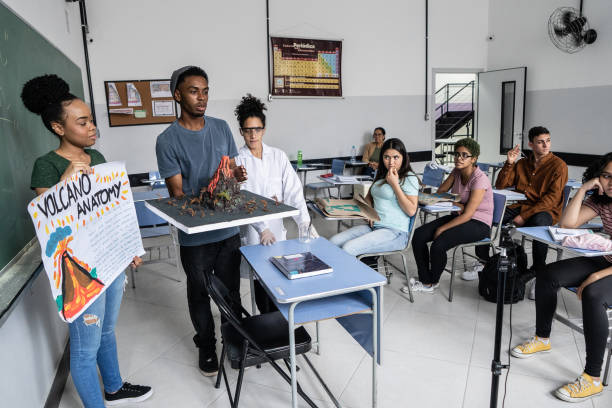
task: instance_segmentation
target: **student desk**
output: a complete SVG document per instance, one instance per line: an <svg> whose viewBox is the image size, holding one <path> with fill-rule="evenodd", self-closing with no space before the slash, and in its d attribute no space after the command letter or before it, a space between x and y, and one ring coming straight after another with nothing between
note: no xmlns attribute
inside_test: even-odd
<svg viewBox="0 0 612 408"><path fill-rule="evenodd" d="M519 235L544 243L557 250L557 261L561 259L561 254L564 252L577 256L592 257L608 255L612 255L612 251L605 252L601 251L588 250L568 247L561 245L561 243L554 241L550 235L547 226L537 226L535 227L525 227L517 228L516 231Z"/></svg>
<svg viewBox="0 0 612 408"><path fill-rule="evenodd" d="M301 174L302 181L302 185L304 186L306 185L307 171L322 170L329 169L330 167L329 165L322 163L310 163L312 164L308 164L296 165L296 171L300 176Z"/></svg>
<svg viewBox="0 0 612 408"><path fill-rule="evenodd" d="M292 407L297 408L298 404L294 330L300 324L335 318L372 354L372 406L377 407L377 390L376 361L380 362L380 351L382 324L382 287L386 282L385 278L324 238L318 238L305 243L295 240L281 241L269 246L260 245L241 247L240 251L250 266L251 289L253 310L255 310L253 279L255 275L289 323L291 384L292 394ZM333 272L321 275L292 280L286 278L268 259L273 256L293 254L310 251L333 268ZM371 331L365 340L363 336L369 326ZM365 331L363 322L367 323ZM364 312L371 313L364 316Z"/></svg>
<svg viewBox="0 0 612 408"><path fill-rule="evenodd" d="M526 200L526 196L522 193L513 190L507 189L503 189L499 190L497 189L493 189L493 193L501 194L505 196L506 196L506 201L508 202L517 201L521 201Z"/></svg>

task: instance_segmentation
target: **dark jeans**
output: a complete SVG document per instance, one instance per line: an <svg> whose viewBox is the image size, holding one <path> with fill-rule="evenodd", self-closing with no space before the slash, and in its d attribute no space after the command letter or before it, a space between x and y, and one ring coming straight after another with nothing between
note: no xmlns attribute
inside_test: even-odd
<svg viewBox="0 0 612 408"><path fill-rule="evenodd" d="M241 237L237 234L224 240L198 246L180 246L181 261L187 277L187 294L189 311L192 322L196 332L194 339L196 346L206 352L214 352L216 342L213 317L211 313L210 299L205 284L204 273L213 273L218 277L229 291L229 296L240 305L239 287L240 283L240 266L241 256L239 250Z"/></svg>
<svg viewBox="0 0 612 408"><path fill-rule="evenodd" d="M560 261L547 265L543 271L538 275L536 285L536 335L545 338L550 337L552 320L557 304L557 292L562 287L578 287L590 274L612 266L604 257L597 257L591 258L579 257ZM607 276L587 286L582 293L582 311L586 349L586 361L585 372L590 375L596 377L600 376L609 329L606 311L612 303L612 276Z"/></svg>
<svg viewBox="0 0 612 408"><path fill-rule="evenodd" d="M255 301L260 314L270 313L278 310L278 309L271 298L266 291L262 285L261 285L259 280L255 280L254 283Z"/></svg>
<svg viewBox="0 0 612 408"><path fill-rule="evenodd" d="M548 248L548 245L534 240L532 243L532 254L533 264L532 268L535 272L543 270L546 265L546 260ZM546 212L540 212L535 214L525 221L524 227L541 226L548 226L552 225L552 217L550 213ZM507 207L503 219L502 224L510 223L516 216L520 214L520 207L511 209ZM489 247L480 246L476 248L475 252L477 256L485 261L489 260Z"/></svg>
<svg viewBox="0 0 612 408"><path fill-rule="evenodd" d="M472 219L464 223L450 229L442 233L439 237L434 240L433 237L437 228L449 222L458 215L451 214L437 219L421 226L415 230L412 242L412 247L418 270L419 280L425 284L437 284L447 262L446 251L460 244L472 243L490 236L490 227L486 224L480 221ZM428 250L427 243L432 242L431 246Z"/></svg>

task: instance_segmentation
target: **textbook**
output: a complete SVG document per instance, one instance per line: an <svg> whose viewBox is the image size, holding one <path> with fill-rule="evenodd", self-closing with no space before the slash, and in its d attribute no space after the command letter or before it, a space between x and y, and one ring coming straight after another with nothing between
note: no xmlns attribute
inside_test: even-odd
<svg viewBox="0 0 612 408"><path fill-rule="evenodd" d="M561 228L549 226L548 229L549 233L554 241L560 242L566 237L583 235L586 234L591 234L594 232L589 229L577 229Z"/></svg>
<svg viewBox="0 0 612 408"><path fill-rule="evenodd" d="M271 257L270 260L288 279L295 279L329 273L333 271L331 267L310 252L306 252L304 253L292 254L288 255Z"/></svg>

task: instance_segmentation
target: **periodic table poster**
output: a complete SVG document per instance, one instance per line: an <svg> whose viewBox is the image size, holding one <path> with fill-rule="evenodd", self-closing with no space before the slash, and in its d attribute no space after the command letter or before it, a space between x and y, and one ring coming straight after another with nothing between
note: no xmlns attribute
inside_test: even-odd
<svg viewBox="0 0 612 408"><path fill-rule="evenodd" d="M341 71L341 60L342 42L331 40L316 40L297 38L271 37L273 69L273 76L272 95L281 96L309 96L342 97Z"/></svg>

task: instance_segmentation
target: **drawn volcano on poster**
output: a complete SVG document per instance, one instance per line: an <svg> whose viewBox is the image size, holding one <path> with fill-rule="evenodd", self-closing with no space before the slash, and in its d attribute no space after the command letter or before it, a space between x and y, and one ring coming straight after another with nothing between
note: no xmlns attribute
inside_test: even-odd
<svg viewBox="0 0 612 408"><path fill-rule="evenodd" d="M53 257L54 263L54 281L56 288L59 288L61 282L61 294L55 298L58 309L67 320L78 314L85 305L102 291L104 284L97 277L95 268L91 269L88 264L80 260L74 255L72 249L68 246L73 239L71 226L57 228L51 235L46 248L46 256Z"/></svg>

